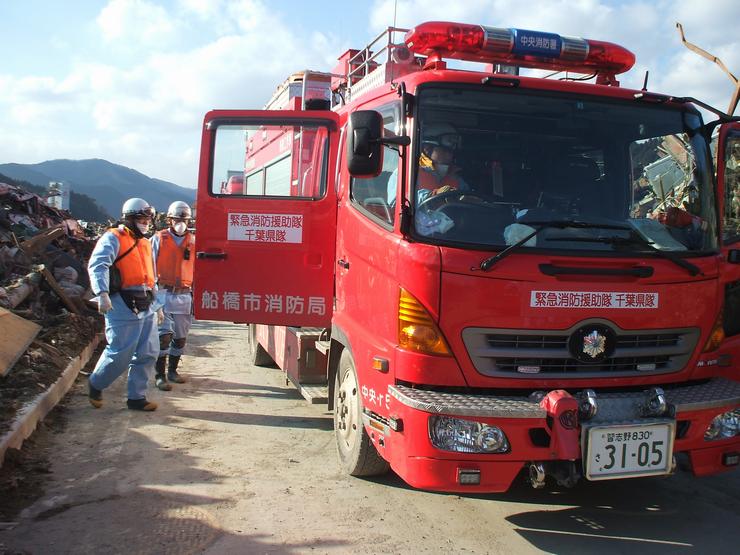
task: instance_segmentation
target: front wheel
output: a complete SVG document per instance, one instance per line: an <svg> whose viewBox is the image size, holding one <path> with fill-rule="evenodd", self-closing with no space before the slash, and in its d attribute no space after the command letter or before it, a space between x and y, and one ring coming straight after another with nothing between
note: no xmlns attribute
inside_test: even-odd
<svg viewBox="0 0 740 555"><path fill-rule="evenodd" d="M362 418L362 404L354 361L349 351L345 349L341 354L339 366L335 379L334 396L334 427L338 453L341 465L348 474L354 476L371 476L383 474L389 469L389 465L378 453L363 425Z"/></svg>

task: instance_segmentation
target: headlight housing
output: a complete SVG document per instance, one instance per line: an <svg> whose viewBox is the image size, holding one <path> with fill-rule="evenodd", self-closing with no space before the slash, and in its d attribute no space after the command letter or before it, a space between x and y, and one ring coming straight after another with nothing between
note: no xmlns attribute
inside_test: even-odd
<svg viewBox="0 0 740 555"><path fill-rule="evenodd" d="M437 448L448 451L471 453L505 453L509 451L510 447L508 440L502 429L496 426L474 421L444 416L431 416L429 420L429 433L432 444Z"/></svg>
<svg viewBox="0 0 740 555"><path fill-rule="evenodd" d="M721 414L715 417L705 431L704 438L707 441L719 440L732 438L740 435L740 409L736 409Z"/></svg>

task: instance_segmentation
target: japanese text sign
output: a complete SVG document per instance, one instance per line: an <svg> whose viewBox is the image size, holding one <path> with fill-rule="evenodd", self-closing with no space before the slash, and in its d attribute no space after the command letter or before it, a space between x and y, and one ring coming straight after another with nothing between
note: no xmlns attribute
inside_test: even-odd
<svg viewBox="0 0 740 555"><path fill-rule="evenodd" d="M228 213L228 224L227 239L231 241L241 241L271 243L302 243L304 216L300 214L270 214L248 213Z"/></svg>
<svg viewBox="0 0 740 555"><path fill-rule="evenodd" d="M655 292L594 292L572 291L540 291L532 290L530 298L530 307L537 308L578 308L601 309L657 309L659 305L659 294Z"/></svg>

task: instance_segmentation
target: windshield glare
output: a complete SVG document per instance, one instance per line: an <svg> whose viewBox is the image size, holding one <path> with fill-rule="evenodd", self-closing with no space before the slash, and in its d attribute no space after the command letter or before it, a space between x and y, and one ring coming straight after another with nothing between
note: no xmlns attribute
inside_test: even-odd
<svg viewBox="0 0 740 555"><path fill-rule="evenodd" d="M499 247L515 244L547 221L575 221L611 224L611 229L596 226L547 228L525 243L524 247L577 250L648 251L652 248L668 251L709 251L717 248L715 208L707 146L699 130L702 121L697 114L633 102L612 102L494 90L429 87L419 91L418 165L414 190L416 235L434 242Z"/></svg>

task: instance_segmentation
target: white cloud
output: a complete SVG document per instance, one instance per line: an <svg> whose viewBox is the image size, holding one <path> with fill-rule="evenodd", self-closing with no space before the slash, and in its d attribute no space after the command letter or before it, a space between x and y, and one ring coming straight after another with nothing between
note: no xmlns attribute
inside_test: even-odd
<svg viewBox="0 0 740 555"><path fill-rule="evenodd" d="M677 0L671 11L674 15L674 20L682 23L687 34L687 39L693 42L707 46L716 47L731 41L735 42L737 38L737 26L740 19L740 3L735 0L713 0L709 2L697 2L693 0Z"/></svg>
<svg viewBox="0 0 740 555"><path fill-rule="evenodd" d="M102 10L96 20L101 30L102 38L107 42L118 42L129 41L129 45L153 44L157 42L161 43L176 29L174 20L163 7L145 0L111 0Z"/></svg>
<svg viewBox="0 0 740 555"><path fill-rule="evenodd" d="M215 20L219 14L223 13L225 3L224 0L179 0L178 3L180 10L191 13L202 20Z"/></svg>

